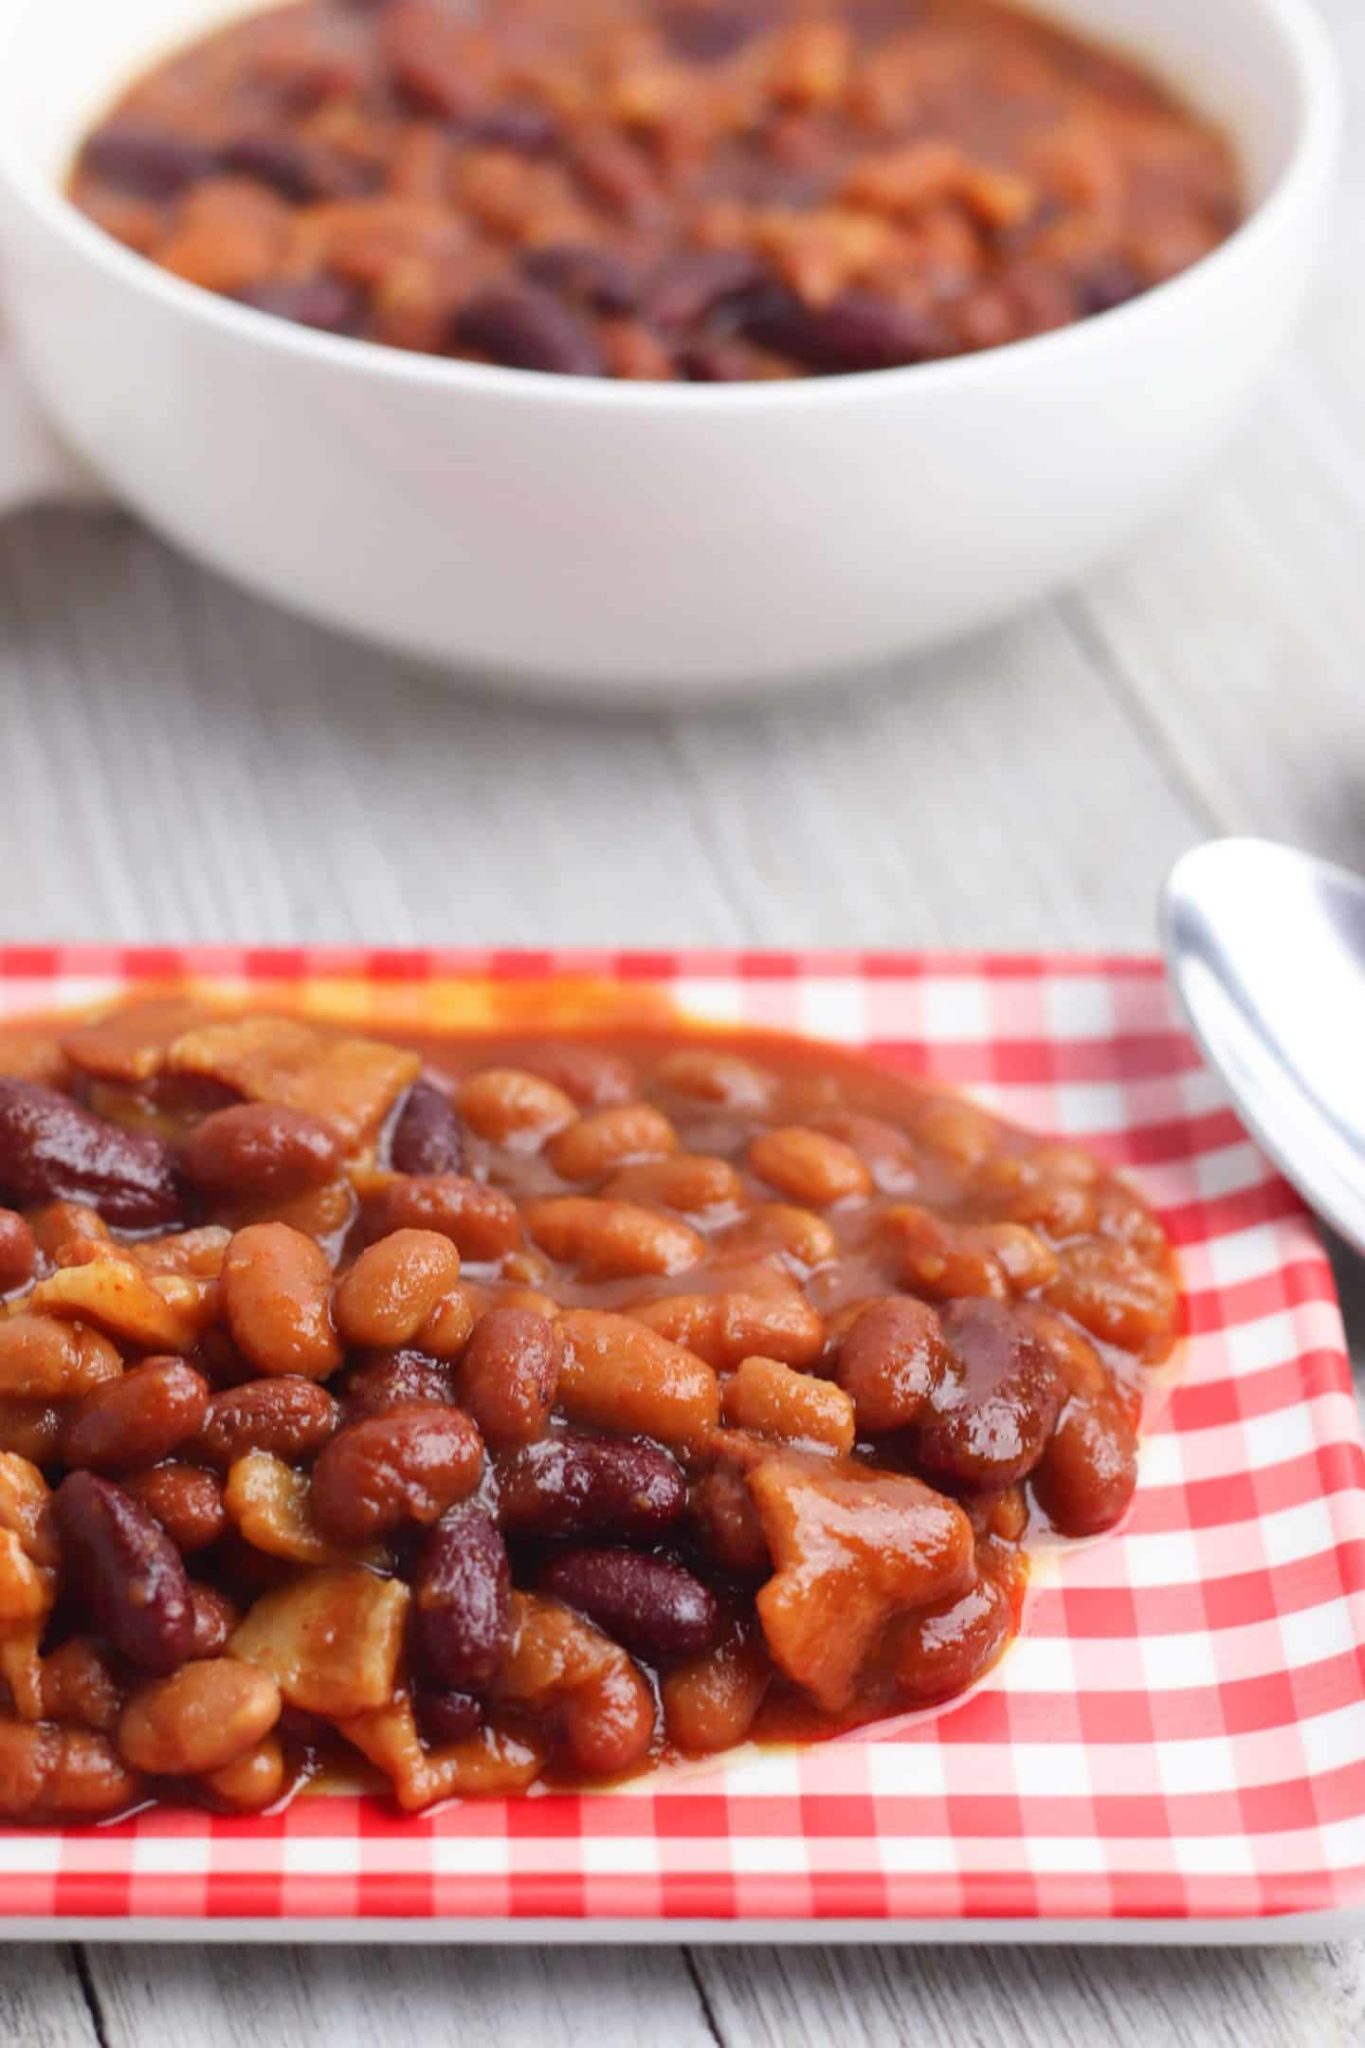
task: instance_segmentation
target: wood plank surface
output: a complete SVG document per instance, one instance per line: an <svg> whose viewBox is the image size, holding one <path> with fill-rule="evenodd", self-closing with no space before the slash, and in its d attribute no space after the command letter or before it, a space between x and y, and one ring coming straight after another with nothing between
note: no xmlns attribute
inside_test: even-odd
<svg viewBox="0 0 1365 2048"><path fill-rule="evenodd" d="M1240 440L1164 523L1082 587L998 632L927 662L790 704L668 720L532 712L455 695L430 676L302 625L200 573L119 515L33 512L0 524L0 731L6 775L0 827L6 936L288 941L1150 945L1159 879L1180 850L1211 831L1268 832L1365 866L1365 119L1355 119L1338 227L1303 341ZM1052 2047L1055 2042L1184 2048L1350 2048L1365 2039L1365 1943L1266 1952L979 1949L478 1950L11 1947L0 1960L0 2043L36 2048L393 2048L724 2043L724 2048ZM1328 0L1357 117L1365 115L1365 6ZM1365 1270L1343 1253L1338 1267L1352 1333L1365 1340Z"/></svg>

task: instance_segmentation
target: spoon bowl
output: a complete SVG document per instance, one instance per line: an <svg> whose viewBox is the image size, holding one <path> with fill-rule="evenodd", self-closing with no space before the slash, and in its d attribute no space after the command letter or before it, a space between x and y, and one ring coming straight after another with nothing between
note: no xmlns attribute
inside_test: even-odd
<svg viewBox="0 0 1365 2048"><path fill-rule="evenodd" d="M1178 861L1167 881L1162 904L1162 934L1169 969L1186 1015L1207 1059L1222 1077L1246 1126L1307 1203L1358 1251L1365 1254L1365 880L1293 849L1251 838L1227 838L1198 847Z"/></svg>

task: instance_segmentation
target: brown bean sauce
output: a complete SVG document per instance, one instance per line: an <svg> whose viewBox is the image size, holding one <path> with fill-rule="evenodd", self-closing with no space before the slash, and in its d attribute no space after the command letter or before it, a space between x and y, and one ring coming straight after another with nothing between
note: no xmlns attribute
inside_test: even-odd
<svg viewBox="0 0 1365 2048"><path fill-rule="evenodd" d="M458 10L440 0L313 0L246 17L169 59L130 88L84 143L70 182L74 203L128 246L185 280L302 325L422 352L566 374L718 384L914 365L1027 338L1109 310L1186 269L1228 237L1242 215L1238 173L1227 141L1135 62L993 0L503 0Z"/></svg>
<svg viewBox="0 0 1365 2048"><path fill-rule="evenodd" d="M721 1753L743 1739L804 1740L960 1694L990 1668L1018 1628L1030 1543L1090 1537L1119 1520L1132 1496L1144 1389L1175 1343L1178 1305L1170 1248L1143 1200L1083 1151L1019 1132L960 1095L825 1045L694 1026L388 1040L273 1014L201 1009L177 1000L0 1033L0 1089L22 1090L0 1136L0 1224L27 1249L0 1326L0 1555L7 1626L0 1712L0 1814L16 1821L95 1817L154 1795L249 1811L342 1756L411 1812L450 1796L612 1780L667 1758Z"/></svg>

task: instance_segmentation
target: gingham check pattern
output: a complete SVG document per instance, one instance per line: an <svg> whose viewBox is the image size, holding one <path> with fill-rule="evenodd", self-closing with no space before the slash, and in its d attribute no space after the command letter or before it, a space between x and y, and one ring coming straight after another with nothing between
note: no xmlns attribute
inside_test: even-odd
<svg viewBox="0 0 1365 2048"><path fill-rule="evenodd" d="M266 991L362 1022L477 1022L495 1002L543 1015L542 977L566 977L556 1008L594 1015L594 981L707 1016L805 1030L963 1085L1029 1126L1082 1139L1135 1177L1159 1206L1183 1259L1189 1337L1178 1381L1145 1446L1139 1499L1125 1530L1037 1569L1023 1637L985 1686L957 1707L802 1752L772 1752L641 1781L617 1792L472 1803L405 1820L376 1800L304 1797L280 1814L238 1821L158 1810L111 1828L0 1831L0 1916L249 1917L282 1923L409 1916L728 1920L1255 1917L1328 1910L1365 1902L1365 1461L1329 1269L1300 1207L1248 1142L1179 1028L1156 963L1123 959L748 955L495 955L0 948L0 1005L7 1014L89 1000L135 985L188 977L230 992Z"/></svg>

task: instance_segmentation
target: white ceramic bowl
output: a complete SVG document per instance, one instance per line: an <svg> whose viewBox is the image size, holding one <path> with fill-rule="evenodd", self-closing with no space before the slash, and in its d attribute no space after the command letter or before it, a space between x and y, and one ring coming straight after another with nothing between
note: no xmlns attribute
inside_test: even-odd
<svg viewBox="0 0 1365 2048"><path fill-rule="evenodd" d="M941 364L785 384L713 388L576 380L415 356L274 321L182 283L122 249L67 204L59 188L79 136L121 83L164 50L240 10L217 0L7 0L0 18L0 271L18 359L38 406L104 487L197 557L305 613L420 656L545 694L670 703L758 684L786 685L928 647L995 619L1077 573L1149 517L1223 438L1259 388L1301 305L1340 129L1335 64L1308 0L1053 0L1056 16L1144 54L1237 137L1254 205L1246 227L1188 273L1121 309L1044 338ZM9 369L0 415L0 502L57 486L61 472Z"/></svg>

